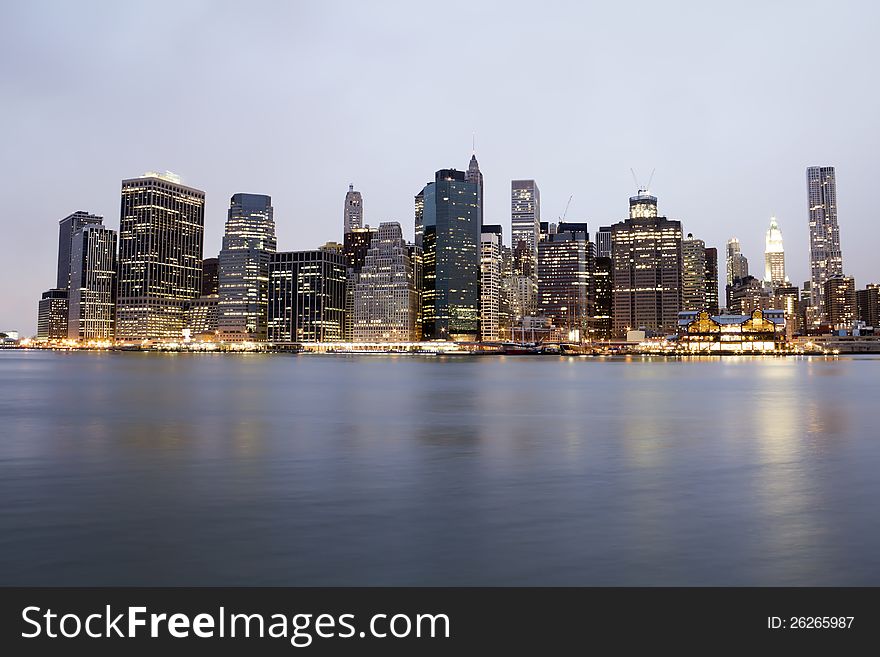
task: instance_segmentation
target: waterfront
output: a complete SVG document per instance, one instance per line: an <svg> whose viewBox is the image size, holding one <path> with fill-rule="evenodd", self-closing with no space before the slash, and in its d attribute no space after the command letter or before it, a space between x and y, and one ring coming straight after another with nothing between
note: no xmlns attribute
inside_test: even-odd
<svg viewBox="0 0 880 657"><path fill-rule="evenodd" d="M0 354L0 584L53 585L409 585L665 585L880 585L880 515L880 435L875 404L880 395L880 359L871 357L672 359L394 357L31 352L10 350Z"/></svg>

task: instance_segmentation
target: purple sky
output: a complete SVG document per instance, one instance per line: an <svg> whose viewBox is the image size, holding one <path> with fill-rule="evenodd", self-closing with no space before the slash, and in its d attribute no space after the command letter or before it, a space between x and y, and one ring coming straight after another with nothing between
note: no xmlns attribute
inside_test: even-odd
<svg viewBox="0 0 880 657"><path fill-rule="evenodd" d="M645 180L656 167L652 188L662 212L722 252L727 238L736 234L757 276L763 275L763 238L771 214L777 215L784 236L788 274L798 286L809 275L805 169L809 165L836 165L844 268L860 286L880 280L876 252L879 235L876 196L880 139L876 62L880 60L880 6L870 2L530 2L163 2L29 2L6 3L0 53L0 118L5 126L0 161L6 209L0 219L0 330L35 331L37 300L55 281L58 219L79 208L103 214L107 225L118 229L120 180L151 170L171 170L207 193L205 257L218 253L229 196L239 191L273 195L279 250L305 249L341 238L343 198L350 181L363 193L366 222L397 220L412 237L412 197L439 167L467 167L473 132L485 181L485 222L503 224L509 242L511 178L536 178L541 189L543 218L555 220L573 194L568 220L588 220L591 229L624 218L634 187L630 167Z"/></svg>

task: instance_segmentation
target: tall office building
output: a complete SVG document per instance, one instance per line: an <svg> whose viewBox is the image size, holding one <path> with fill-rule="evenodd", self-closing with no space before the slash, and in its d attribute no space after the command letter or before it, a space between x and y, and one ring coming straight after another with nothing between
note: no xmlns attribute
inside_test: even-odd
<svg viewBox="0 0 880 657"><path fill-rule="evenodd" d="M37 332L35 336L39 339L59 340L67 338L68 326L68 289L54 288L43 293L38 305Z"/></svg>
<svg viewBox="0 0 880 657"><path fill-rule="evenodd" d="M347 233L353 229L363 228L363 202L361 192L354 190L354 186L350 183L348 192L346 193L344 205L344 233Z"/></svg>
<svg viewBox="0 0 880 657"><path fill-rule="evenodd" d="M716 247L707 247L705 250L705 260L706 264L705 275L705 297L706 307L711 315L715 315L719 313L719 308L718 253Z"/></svg>
<svg viewBox="0 0 880 657"><path fill-rule="evenodd" d="M420 300L419 286L421 275L421 259L417 253L418 247L406 243L399 222L381 222L371 242L363 263L358 272L349 279L353 288L352 338L354 342L386 342L417 341L421 339L421 327L419 322Z"/></svg>
<svg viewBox="0 0 880 657"><path fill-rule="evenodd" d="M478 162L474 152L470 160L468 168L465 175L465 180L476 185L477 189L478 219L481 227L483 223L483 175L480 170Z"/></svg>
<svg viewBox="0 0 880 657"><path fill-rule="evenodd" d="M687 237L682 241L682 310L689 311L701 311L706 309L708 305L706 297L706 249L704 241L693 237L693 233L688 233Z"/></svg>
<svg viewBox="0 0 880 657"><path fill-rule="evenodd" d="M770 221L770 225L765 238L765 268L764 283L772 288L780 287L786 285L785 260L782 234L775 217L771 217Z"/></svg>
<svg viewBox="0 0 880 657"><path fill-rule="evenodd" d="M422 189L423 203L423 270L422 303L423 339L478 340L480 335L479 321L480 313L480 242L481 226L479 220L478 187L476 183L466 181L464 172L452 169L436 171L435 180Z"/></svg>
<svg viewBox="0 0 880 657"><path fill-rule="evenodd" d="M205 258L202 262L202 275L201 296L217 295L219 288L219 258Z"/></svg>
<svg viewBox="0 0 880 657"><path fill-rule="evenodd" d="M612 226L613 300L613 325L615 335L625 335L628 330L642 328L673 334L678 329L677 317L681 307L682 233L680 222L657 216L657 198L641 190L636 196L630 198L630 218Z"/></svg>
<svg viewBox="0 0 880 657"><path fill-rule="evenodd" d="M729 286L733 284L736 279L744 278L749 275L748 260L741 252L740 241L735 237L728 239L727 246L726 271L727 275L726 284Z"/></svg>
<svg viewBox="0 0 880 657"><path fill-rule="evenodd" d="M414 241L416 246L423 248L424 222L424 190L421 190L414 198L415 223L414 234Z"/></svg>
<svg viewBox="0 0 880 657"><path fill-rule="evenodd" d="M611 258L611 229L610 225L605 227L601 227L597 230L595 240L597 258Z"/></svg>
<svg viewBox="0 0 880 657"><path fill-rule="evenodd" d="M865 289L856 291L857 318L868 326L875 328L875 332L880 333L880 285L874 284L868 284Z"/></svg>
<svg viewBox="0 0 880 657"><path fill-rule="evenodd" d="M529 247L521 254L531 256L531 270L535 271L537 258L537 247L540 237L540 194L538 186L534 180L513 180L511 184L511 246L515 252L521 241ZM523 264L518 267L523 270L527 265Z"/></svg>
<svg viewBox="0 0 880 657"><path fill-rule="evenodd" d="M181 184L180 178L170 173L162 174L151 172L139 177L122 181L119 245L119 268L116 335L119 340L130 341L153 340L179 340L184 326L184 306L186 301L200 296L202 267L205 195L203 191Z"/></svg>
<svg viewBox="0 0 880 657"><path fill-rule="evenodd" d="M538 307L540 314L550 318L555 326L577 332L577 339L586 338L594 314L590 289L595 249L589 238L587 223L561 223L557 226L557 231L538 244Z"/></svg>
<svg viewBox="0 0 880 657"><path fill-rule="evenodd" d="M267 195L240 193L231 196L219 262L218 334L221 341L237 342L244 341L265 341L267 337L268 277L269 260L276 247L275 227L271 197Z"/></svg>
<svg viewBox="0 0 880 657"><path fill-rule="evenodd" d="M117 263L117 232L102 225L93 224L84 226L73 234L70 256L70 286L68 296L68 338L81 341L98 340L104 341L113 339L115 334Z"/></svg>
<svg viewBox="0 0 880 657"><path fill-rule="evenodd" d="M834 167L813 166L806 169L810 234L810 243L811 281L813 320L814 325L829 321L826 305L825 283L829 278L843 276L843 268L837 214L836 191L836 180Z"/></svg>
<svg viewBox="0 0 880 657"><path fill-rule="evenodd" d="M770 290L763 285L762 281L750 275L736 279L733 285L727 286L728 294L728 312L735 314L748 315L757 309L764 310L773 309L774 299Z"/></svg>
<svg viewBox="0 0 880 657"><path fill-rule="evenodd" d="M593 267L591 289L593 300L593 315L590 336L591 340L608 340L612 337L613 327L613 289L612 280L613 272L612 259L608 257L597 257Z"/></svg>
<svg viewBox="0 0 880 657"><path fill-rule="evenodd" d="M74 234L85 226L94 225L102 225L104 217L83 211L76 211L59 221L59 235L57 276L56 289L65 289L69 288L72 238Z"/></svg>
<svg viewBox="0 0 880 657"><path fill-rule="evenodd" d="M360 228L355 228L344 234L342 252L346 260L347 275L344 336L344 341L352 341L353 337L354 302L354 293L357 276L363 266L372 241L376 234L376 230L367 226Z"/></svg>
<svg viewBox="0 0 880 657"><path fill-rule="evenodd" d="M504 295L503 276L503 256L502 225L483 225L481 232L480 294L481 295L480 316L481 340L486 341L497 341L501 338L502 310L502 300Z"/></svg>
<svg viewBox="0 0 880 657"><path fill-rule="evenodd" d="M339 341L343 339L345 308L346 270L344 254L328 249L295 252L276 252L271 255L269 266L268 340L275 344Z"/></svg>
<svg viewBox="0 0 880 657"><path fill-rule="evenodd" d="M857 316L857 302L854 277L835 276L827 279L824 284L824 305L827 321L833 330L846 330L851 329Z"/></svg>

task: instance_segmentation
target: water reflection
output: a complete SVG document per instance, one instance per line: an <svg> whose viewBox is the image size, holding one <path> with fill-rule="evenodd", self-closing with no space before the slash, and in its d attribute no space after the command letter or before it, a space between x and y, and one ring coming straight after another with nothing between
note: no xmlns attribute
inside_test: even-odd
<svg viewBox="0 0 880 657"><path fill-rule="evenodd" d="M875 439L873 404L880 394L880 380L870 359L644 359L532 358L468 359L29 353L0 353L0 500L0 584L877 584L880 574L874 555L880 544L880 522L872 509L879 490L880 442Z"/></svg>

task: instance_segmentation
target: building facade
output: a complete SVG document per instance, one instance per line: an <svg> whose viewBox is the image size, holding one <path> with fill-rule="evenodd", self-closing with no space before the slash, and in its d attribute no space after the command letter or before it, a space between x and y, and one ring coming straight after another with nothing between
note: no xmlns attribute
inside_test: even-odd
<svg viewBox="0 0 880 657"><path fill-rule="evenodd" d="M201 296L218 295L219 285L219 258L205 258L202 262L202 277Z"/></svg>
<svg viewBox="0 0 880 657"><path fill-rule="evenodd" d="M218 339L219 309L218 303L219 297L216 293L202 296L185 302L184 312L185 322L185 336L189 335L190 339L202 342L213 342Z"/></svg>
<svg viewBox="0 0 880 657"><path fill-rule="evenodd" d="M649 331L672 333L677 330L678 313L681 307L682 233L680 222L657 216L657 198L641 191L637 196L630 198L630 218L612 226L613 300L613 319L614 333L619 336L626 335L627 331L643 327Z"/></svg>
<svg viewBox="0 0 880 657"><path fill-rule="evenodd" d="M557 231L538 244L538 309L540 314L550 319L556 327L566 328L570 339L587 339L594 312L590 290L595 248L589 237L587 223L559 223Z"/></svg>
<svg viewBox="0 0 880 657"><path fill-rule="evenodd" d="M813 324L830 323L825 303L825 282L830 278L843 276L843 266L838 223L836 196L836 179L834 167L813 166L808 168L806 173L810 235L810 253Z"/></svg>
<svg viewBox="0 0 880 657"><path fill-rule="evenodd" d="M516 308L520 318L534 314L537 309L537 293L538 243L541 238L541 193L535 180L513 180L510 184L510 245L513 250L514 260L513 267L517 276L529 276L532 280L531 286L525 281L517 281L517 288L528 293L521 295L521 299L526 305Z"/></svg>
<svg viewBox="0 0 880 657"><path fill-rule="evenodd" d="M706 307L711 314L719 314L719 282L718 259L718 250L714 247L707 247L705 250L705 295Z"/></svg>
<svg viewBox="0 0 880 657"><path fill-rule="evenodd" d="M613 289L612 280L613 270L612 259L608 257L596 257L593 269L591 290L593 295L593 320L590 333L591 340L610 340L613 332Z"/></svg>
<svg viewBox="0 0 880 657"><path fill-rule="evenodd" d="M75 233L89 225L103 225L103 217L84 211L76 211L59 221L59 235L57 276L56 289L68 289L70 282L70 271L72 240Z"/></svg>
<svg viewBox="0 0 880 657"><path fill-rule="evenodd" d="M93 224L85 226L73 234L70 261L70 286L68 296L68 338L81 341L99 340L104 342L115 338L115 326L117 291L117 232L101 225Z"/></svg>
<svg viewBox="0 0 880 657"><path fill-rule="evenodd" d="M43 293L38 305L37 331L36 335L37 339L58 340L66 339L68 330L68 289L54 288Z"/></svg>
<svg viewBox="0 0 880 657"><path fill-rule="evenodd" d="M834 330L848 330L852 328L857 316L857 308L855 284L853 277L835 276L826 280L824 284L824 306L828 324Z"/></svg>
<svg viewBox="0 0 880 657"><path fill-rule="evenodd" d="M117 314L116 338L125 341L160 340L180 340L184 326L184 306L186 301L200 296L202 267L205 195L203 191L181 184L179 177L169 173L162 174L150 172L141 177L122 180Z"/></svg>
<svg viewBox="0 0 880 657"><path fill-rule="evenodd" d="M483 225L481 232L481 249L480 284L481 306L480 317L481 341L497 341L501 339L502 319L502 299L504 295L503 276L503 252L502 229L501 225Z"/></svg>
<svg viewBox="0 0 880 657"><path fill-rule="evenodd" d="M682 242L682 310L695 311L707 309L708 305L706 297L706 249L704 241L693 237L693 233L688 233L687 237Z"/></svg>
<svg viewBox="0 0 880 657"><path fill-rule="evenodd" d="M421 326L419 321L420 301L421 260L419 248L405 242L400 224L396 222L383 222L379 226L358 272L349 279L353 287L352 341L357 342L388 342L417 341L421 339Z"/></svg>
<svg viewBox="0 0 880 657"><path fill-rule="evenodd" d="M218 336L221 341L235 342L248 341L261 342L267 340L268 284L268 268L271 255L276 249L275 223L271 197L267 195L239 193L231 197L219 261L218 298Z"/></svg>
<svg viewBox="0 0 880 657"><path fill-rule="evenodd" d="M611 258L611 229L610 225L605 227L600 227L596 232L595 242L596 248L596 258Z"/></svg>
<svg viewBox="0 0 880 657"><path fill-rule="evenodd" d="M435 181L426 185L422 192L423 202L423 269L422 302L423 337L427 340L478 340L480 336L480 244L481 226L479 220L478 188L475 183L466 181L464 172L452 169L436 171Z"/></svg>
<svg viewBox="0 0 880 657"><path fill-rule="evenodd" d="M880 328L880 285L874 284L868 284L864 290L858 290L856 293L857 315L858 320L864 322L868 327Z"/></svg>
<svg viewBox="0 0 880 657"><path fill-rule="evenodd" d="M270 258L269 275L268 339L270 343L281 344L340 341L344 338L346 274L345 258L343 254L324 249L293 252L275 252Z"/></svg>

